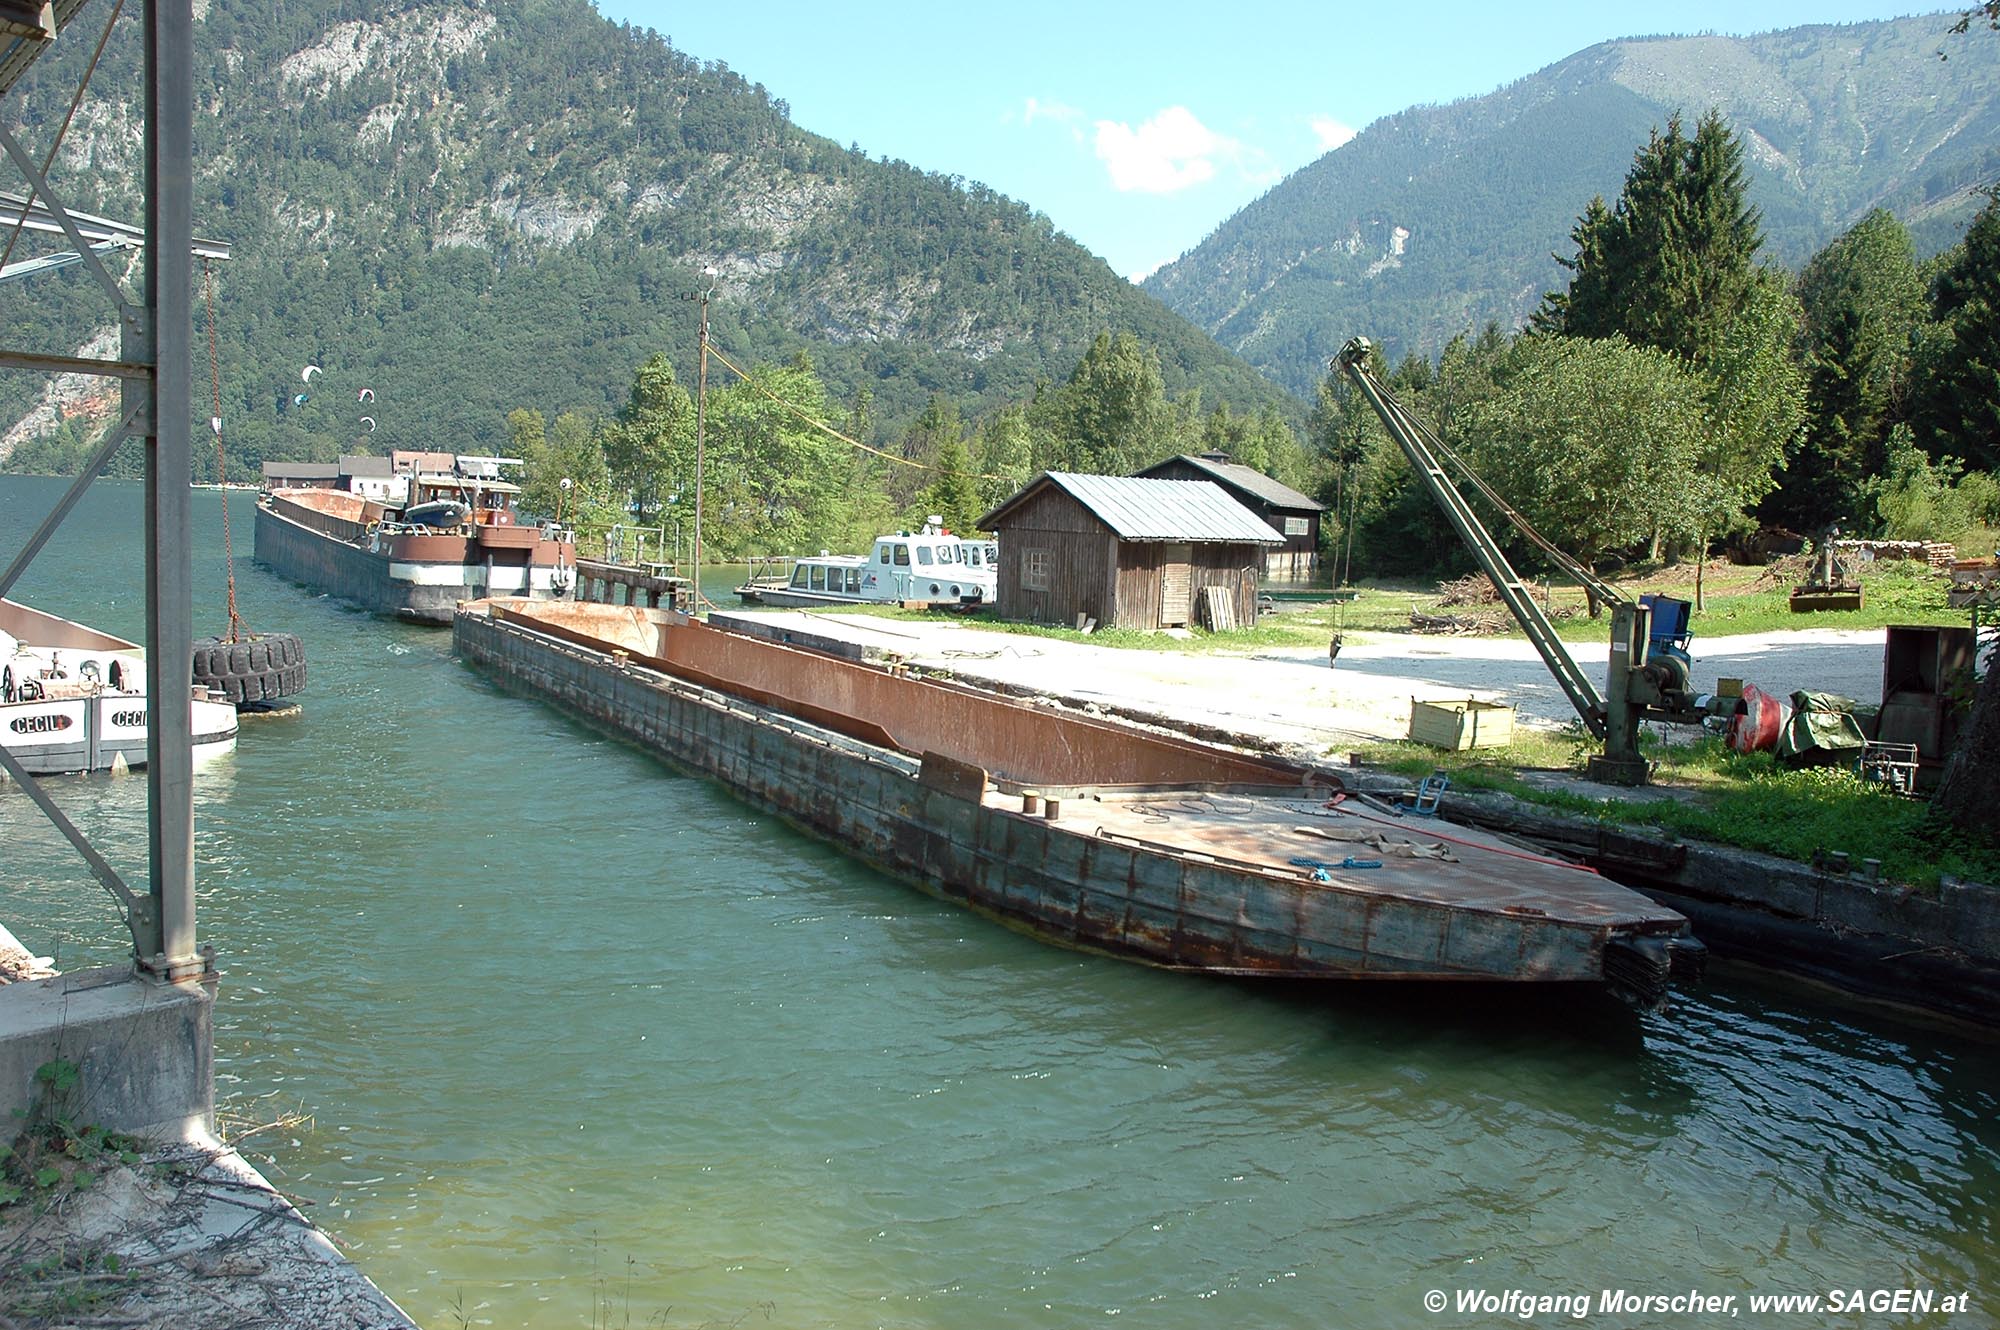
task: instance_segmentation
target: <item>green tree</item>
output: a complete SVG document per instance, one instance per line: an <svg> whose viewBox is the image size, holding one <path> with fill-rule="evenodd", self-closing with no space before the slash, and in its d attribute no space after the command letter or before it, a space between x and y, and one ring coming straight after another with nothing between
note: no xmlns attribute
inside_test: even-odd
<svg viewBox="0 0 2000 1330"><path fill-rule="evenodd" d="M748 378L709 395L706 513L704 541L719 553L796 552L826 546L849 537L845 500L855 463L852 447L817 426L828 415L827 393L809 358L801 352L786 366L755 365Z"/></svg>
<svg viewBox="0 0 2000 1330"><path fill-rule="evenodd" d="M1979 470L2000 471L2000 190L1973 220L1964 240L1939 271L1932 294L1932 310L1937 326L1920 354L1912 415L1919 439L1932 456L1957 455Z"/></svg>
<svg viewBox="0 0 2000 1330"><path fill-rule="evenodd" d="M944 449L949 445L963 443L964 425L956 402L946 394L933 393L924 411L903 433L898 450L900 456L915 466L891 466L886 478L891 501L899 508L921 505L916 495L933 482ZM962 474L968 466L962 455L957 467Z"/></svg>
<svg viewBox="0 0 2000 1330"><path fill-rule="evenodd" d="M1557 546L1586 564L1611 551L1693 534L1700 522L1689 484L1707 422L1702 382L1672 355L1617 339L1531 338L1523 344L1520 364L1502 392L1467 409L1466 434L1477 441L1468 458L1500 493Z"/></svg>
<svg viewBox="0 0 2000 1330"><path fill-rule="evenodd" d="M1882 471L1886 435L1902 409L1912 338L1924 315L1923 290L1909 233L1893 216L1878 208L1810 260L1798 278L1807 366L1807 409L1804 435L1780 478L1778 490L1760 510L1764 519L1803 531L1816 531L1836 520L1856 518L1862 484Z"/></svg>
<svg viewBox="0 0 2000 1330"><path fill-rule="evenodd" d="M1777 276L1768 274L1753 287L1726 334L1710 351L1702 367L1708 384L1709 427L1701 441L1689 483L1695 504L1696 608L1703 608L1703 569L1711 540L1747 523L1747 514L1777 485L1777 476L1802 431L1807 411L1805 375L1795 353L1802 316L1799 303Z"/></svg>
<svg viewBox="0 0 2000 1330"><path fill-rule="evenodd" d="M689 394L678 383L671 363L664 354L654 353L638 368L625 405L603 433L603 452L615 487L629 495L632 510L647 522L663 516L665 494L686 490L691 498L695 444L695 409Z"/></svg>
<svg viewBox="0 0 2000 1330"><path fill-rule="evenodd" d="M1171 420L1157 353L1129 332L1100 332L1060 393L1061 455L1056 468L1098 474L1125 474L1144 458L1162 434L1170 432Z"/></svg>
<svg viewBox="0 0 2000 1330"><path fill-rule="evenodd" d="M931 515L939 516L947 529L962 536L971 536L976 530L976 522L985 510L982 506L979 492L970 472L970 455L965 443L958 439L949 439L941 444L935 456L933 478L917 495L916 511L912 512L912 521L919 521Z"/></svg>
<svg viewBox="0 0 2000 1330"><path fill-rule="evenodd" d="M1656 129L1628 172L1620 198L1608 214L1595 199L1572 233L1578 252L1561 263L1573 273L1567 292L1547 298L1535 322L1538 331L1575 337L1623 337L1697 361L1720 340L1756 279L1755 257L1762 244L1760 213L1749 202L1743 144L1713 110L1686 136L1679 115L1671 117L1663 134Z"/></svg>
<svg viewBox="0 0 2000 1330"><path fill-rule="evenodd" d="M982 514L997 506L1024 486L1035 474L1032 462L1033 448L1026 406L1013 405L994 413L981 423L976 434L975 458Z"/></svg>

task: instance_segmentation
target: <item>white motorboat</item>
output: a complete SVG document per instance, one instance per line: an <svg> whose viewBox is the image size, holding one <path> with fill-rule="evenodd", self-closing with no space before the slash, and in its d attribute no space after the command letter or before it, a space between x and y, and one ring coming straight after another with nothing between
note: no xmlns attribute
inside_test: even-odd
<svg viewBox="0 0 2000 1330"><path fill-rule="evenodd" d="M109 770L118 764L137 769L147 761L147 695L143 650L136 643L0 598L0 743L25 771L38 775ZM238 730L237 708L202 689L191 703L192 736L196 761L233 750Z"/></svg>
<svg viewBox="0 0 2000 1330"><path fill-rule="evenodd" d="M918 532L905 531L877 538L869 555L821 554L753 562L748 580L736 590L743 602L800 607L860 603L978 605L994 600L997 574L997 544L989 541L964 539L949 533L935 516Z"/></svg>

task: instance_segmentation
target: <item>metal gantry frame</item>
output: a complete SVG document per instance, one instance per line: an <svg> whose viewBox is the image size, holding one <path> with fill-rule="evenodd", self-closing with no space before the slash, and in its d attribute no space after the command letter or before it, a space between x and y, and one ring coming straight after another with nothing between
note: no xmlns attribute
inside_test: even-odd
<svg viewBox="0 0 2000 1330"><path fill-rule="evenodd" d="M135 300L102 264L98 250L116 235L132 241L135 229L70 211L0 117L0 148L29 186L28 198L0 198L0 219L12 221L3 207L12 202L22 224L60 230L119 312L119 358L111 361L0 348L0 368L102 375L120 380L122 418L0 577L0 595L5 595L128 436L144 440L147 696L148 892L135 893L19 764L0 748L0 763L83 856L93 873L123 906L139 972L170 983L201 977L213 964L197 947L195 920L192 753L191 397L192 351L192 0L145 0L139 20L144 28L144 162L143 289ZM84 0L65 0L53 6L35 5L40 25L16 22L9 4L0 36L16 39L0 50L0 95L82 6Z"/></svg>

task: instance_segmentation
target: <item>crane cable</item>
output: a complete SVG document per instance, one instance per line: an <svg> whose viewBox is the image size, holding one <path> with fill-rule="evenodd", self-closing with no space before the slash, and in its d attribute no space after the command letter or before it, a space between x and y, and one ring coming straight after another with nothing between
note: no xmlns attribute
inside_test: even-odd
<svg viewBox="0 0 2000 1330"><path fill-rule="evenodd" d="M781 398L753 379L715 348L711 339L706 351L762 395L811 426L853 447L901 465L944 474L961 474L973 479L1004 480L1003 476L965 471L949 472L934 465L902 457L856 440Z"/></svg>
<svg viewBox="0 0 2000 1330"><path fill-rule="evenodd" d="M229 518L229 501L222 429L216 316L211 261L203 259L203 280L207 317L207 334L211 370L212 402L211 428L215 437L218 463L218 481L221 486L223 540L227 588L228 642L236 643L244 630L237 608Z"/></svg>

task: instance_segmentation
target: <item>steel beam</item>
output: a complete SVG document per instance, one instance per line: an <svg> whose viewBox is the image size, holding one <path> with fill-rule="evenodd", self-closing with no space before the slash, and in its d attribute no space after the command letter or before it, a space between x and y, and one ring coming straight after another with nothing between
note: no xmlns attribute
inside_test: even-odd
<svg viewBox="0 0 2000 1330"><path fill-rule="evenodd" d="M196 947L192 795L191 662L192 633L191 490L192 265L190 260L192 176L192 0L147 0L144 11L146 134L146 277L140 341L124 358L152 362L155 372L150 384L126 382L128 413L135 395L150 397L146 471L149 839L151 896L156 911L136 957L141 968L166 981L200 976L204 966Z"/></svg>

